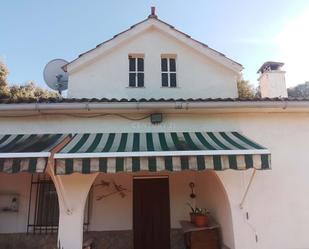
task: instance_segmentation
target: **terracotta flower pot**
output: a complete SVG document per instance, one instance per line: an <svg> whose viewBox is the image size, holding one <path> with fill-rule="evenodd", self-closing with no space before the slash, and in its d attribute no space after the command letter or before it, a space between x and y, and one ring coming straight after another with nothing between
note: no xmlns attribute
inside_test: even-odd
<svg viewBox="0 0 309 249"><path fill-rule="evenodd" d="M197 216L193 213L190 213L190 219L191 223L195 224L195 216Z"/></svg>
<svg viewBox="0 0 309 249"><path fill-rule="evenodd" d="M208 221L208 217L204 215L194 215L194 224L198 227L203 227L207 226Z"/></svg>

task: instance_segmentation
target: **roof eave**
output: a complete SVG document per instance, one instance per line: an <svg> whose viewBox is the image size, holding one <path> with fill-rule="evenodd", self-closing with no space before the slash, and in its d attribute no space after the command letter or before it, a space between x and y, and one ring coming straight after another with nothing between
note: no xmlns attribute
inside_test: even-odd
<svg viewBox="0 0 309 249"><path fill-rule="evenodd" d="M309 112L309 101L293 101L284 100L280 101L206 101L185 101L131 102L92 102L70 103L35 103L3 104L0 105L0 116L27 116L35 114L36 115L50 115L65 114L70 115L77 114L118 113L150 113L154 112L171 113L188 113L201 112L224 113L238 112L255 113L287 112Z"/></svg>

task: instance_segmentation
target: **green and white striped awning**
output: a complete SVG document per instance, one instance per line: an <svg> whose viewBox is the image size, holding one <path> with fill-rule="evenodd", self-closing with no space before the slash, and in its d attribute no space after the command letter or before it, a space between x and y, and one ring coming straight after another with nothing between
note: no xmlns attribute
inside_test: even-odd
<svg viewBox="0 0 309 249"><path fill-rule="evenodd" d="M160 171L203 170L209 169L216 170L234 169L237 170L243 170L251 168L260 169L270 169L270 152L265 148L237 132L171 132L169 133L110 133L88 134L75 134L71 140L59 153L55 154L55 166L56 174L70 174L76 172L84 173L103 172L107 173L126 172L149 171L155 172Z"/></svg>
<svg viewBox="0 0 309 249"><path fill-rule="evenodd" d="M9 135L0 135L0 172L9 173L27 172L32 173L41 173L45 170L47 163L48 158L50 155L49 151L62 141L68 135L58 134L11 134Z"/></svg>

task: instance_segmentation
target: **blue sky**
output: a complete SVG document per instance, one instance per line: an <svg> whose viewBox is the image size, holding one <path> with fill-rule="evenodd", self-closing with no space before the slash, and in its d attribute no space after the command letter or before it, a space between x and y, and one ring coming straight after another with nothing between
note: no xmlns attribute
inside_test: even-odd
<svg viewBox="0 0 309 249"><path fill-rule="evenodd" d="M20 84L33 79L38 85L45 86L42 75L45 64L50 60L56 58L61 58L71 61L81 53L94 47L99 43L126 29L132 25L146 18L150 11L150 6L156 6L158 17L171 24L177 28L242 64L245 68L243 72L244 78L255 84L257 78L256 71L262 63L268 60L282 61L286 63L284 68L287 72L287 82L289 86L309 81L309 65L307 61L309 57L309 0L262 0L256 1L232 0L196 0L144 1L140 0L122 1L118 0L108 1L101 0L83 1L62 1L58 0L48 1L30 0L26 1L11 0L1 2L0 41L0 59L6 63L10 71L9 82Z"/></svg>

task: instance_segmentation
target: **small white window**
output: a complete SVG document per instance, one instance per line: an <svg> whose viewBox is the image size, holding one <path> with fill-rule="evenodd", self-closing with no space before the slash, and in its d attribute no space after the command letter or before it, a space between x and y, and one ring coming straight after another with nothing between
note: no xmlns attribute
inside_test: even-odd
<svg viewBox="0 0 309 249"><path fill-rule="evenodd" d="M144 87L144 60L143 56L139 56L129 55L129 86L132 87Z"/></svg>
<svg viewBox="0 0 309 249"><path fill-rule="evenodd" d="M176 58L174 57L168 57L162 56L161 59L161 79L162 87L175 87L177 86L176 73Z"/></svg>

